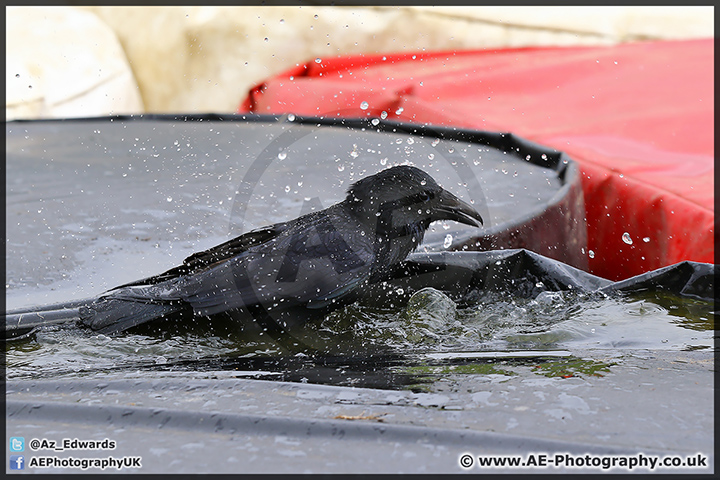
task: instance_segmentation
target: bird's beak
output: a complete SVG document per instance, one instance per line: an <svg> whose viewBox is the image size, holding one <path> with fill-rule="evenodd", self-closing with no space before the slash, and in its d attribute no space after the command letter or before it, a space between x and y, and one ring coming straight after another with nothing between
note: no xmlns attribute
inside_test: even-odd
<svg viewBox="0 0 720 480"><path fill-rule="evenodd" d="M443 190L437 199L438 203L435 209L437 218L435 220L452 220L475 227L479 227L483 224L483 220L481 216L474 208L451 193L445 190Z"/></svg>

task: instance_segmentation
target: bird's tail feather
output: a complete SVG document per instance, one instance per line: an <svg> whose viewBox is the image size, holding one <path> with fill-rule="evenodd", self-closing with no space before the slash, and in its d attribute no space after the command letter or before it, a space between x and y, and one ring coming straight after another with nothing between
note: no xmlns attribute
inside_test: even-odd
<svg viewBox="0 0 720 480"><path fill-rule="evenodd" d="M5 313L5 327L0 340L15 340L27 337L39 328L45 326L72 323L77 323L87 326L100 333L108 334L121 332L130 328L187 309L181 302L162 302L146 300L123 298L101 297L12 310Z"/></svg>
<svg viewBox="0 0 720 480"><path fill-rule="evenodd" d="M180 302L163 302L137 301L108 297L100 299L92 304L79 307L79 319L81 323L100 333L107 334L118 333L138 325L161 318L167 317L188 308Z"/></svg>

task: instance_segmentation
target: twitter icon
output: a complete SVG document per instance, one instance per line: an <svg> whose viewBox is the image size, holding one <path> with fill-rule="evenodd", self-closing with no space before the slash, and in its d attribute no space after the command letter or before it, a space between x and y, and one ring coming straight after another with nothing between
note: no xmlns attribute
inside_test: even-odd
<svg viewBox="0 0 720 480"><path fill-rule="evenodd" d="M15 452L23 452L24 450L25 440L24 442L24 437L11 437L10 440L10 451Z"/></svg>

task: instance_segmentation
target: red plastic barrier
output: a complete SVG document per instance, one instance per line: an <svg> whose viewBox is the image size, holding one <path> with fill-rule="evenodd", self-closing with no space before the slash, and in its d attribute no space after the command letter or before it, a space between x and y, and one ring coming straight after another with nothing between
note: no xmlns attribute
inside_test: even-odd
<svg viewBox="0 0 720 480"><path fill-rule="evenodd" d="M357 117L387 115L387 119L496 131L507 131L566 152L582 165L588 227L590 272L615 281L685 260L714 263L714 126L714 42L703 40L624 44L608 47L532 48L341 57L302 64L255 87L240 108L241 112Z"/></svg>

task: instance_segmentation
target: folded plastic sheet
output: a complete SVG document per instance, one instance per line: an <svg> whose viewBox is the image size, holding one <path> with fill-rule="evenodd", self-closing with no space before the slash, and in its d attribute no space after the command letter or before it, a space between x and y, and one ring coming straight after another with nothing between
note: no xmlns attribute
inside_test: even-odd
<svg viewBox="0 0 720 480"><path fill-rule="evenodd" d="M427 284L451 293L461 298L477 292L496 291L516 297L534 297L544 291L573 291L585 293L595 292L609 294L616 292L658 292L710 302L714 301L714 280L717 269L715 265L695 262L684 262L616 282L598 277L563 263L527 250L505 250L482 252L443 252L411 255L396 271L394 281L419 288Z"/></svg>

